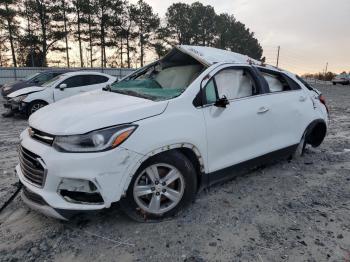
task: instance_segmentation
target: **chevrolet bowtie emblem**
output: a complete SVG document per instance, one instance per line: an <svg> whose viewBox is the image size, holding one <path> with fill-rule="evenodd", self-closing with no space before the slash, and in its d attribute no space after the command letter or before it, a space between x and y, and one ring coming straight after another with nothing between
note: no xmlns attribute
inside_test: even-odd
<svg viewBox="0 0 350 262"><path fill-rule="evenodd" d="M28 131L29 134L32 138L34 136L34 132L32 128L29 128Z"/></svg>

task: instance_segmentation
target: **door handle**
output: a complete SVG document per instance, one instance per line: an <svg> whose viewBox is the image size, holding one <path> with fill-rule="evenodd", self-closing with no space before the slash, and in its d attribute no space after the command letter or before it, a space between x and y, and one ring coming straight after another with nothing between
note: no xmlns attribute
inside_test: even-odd
<svg viewBox="0 0 350 262"><path fill-rule="evenodd" d="M261 114L268 112L269 110L269 108L264 107L260 107L262 108L259 108L258 112L256 113Z"/></svg>
<svg viewBox="0 0 350 262"><path fill-rule="evenodd" d="M306 101L307 98L304 96L300 96L299 99L300 102L302 102Z"/></svg>

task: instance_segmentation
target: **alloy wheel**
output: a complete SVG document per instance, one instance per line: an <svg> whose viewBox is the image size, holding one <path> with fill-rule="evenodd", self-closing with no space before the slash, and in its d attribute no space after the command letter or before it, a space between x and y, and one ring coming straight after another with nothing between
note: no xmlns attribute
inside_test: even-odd
<svg viewBox="0 0 350 262"><path fill-rule="evenodd" d="M141 172L134 183L133 194L135 201L140 208L148 213L160 215L174 208L182 199L185 185L183 176L178 169L171 165L162 163L158 163L147 167Z"/></svg>
<svg viewBox="0 0 350 262"><path fill-rule="evenodd" d="M40 103L38 103L34 104L31 108L31 114L32 114L41 108L44 107L44 104Z"/></svg>

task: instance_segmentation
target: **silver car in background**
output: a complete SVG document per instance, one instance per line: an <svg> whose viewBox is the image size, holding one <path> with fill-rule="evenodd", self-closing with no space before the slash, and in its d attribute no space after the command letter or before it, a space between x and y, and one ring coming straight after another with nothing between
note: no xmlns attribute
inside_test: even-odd
<svg viewBox="0 0 350 262"><path fill-rule="evenodd" d="M340 84L345 85L349 85L350 83L350 75L346 74L341 74L337 76L332 80L333 85Z"/></svg>

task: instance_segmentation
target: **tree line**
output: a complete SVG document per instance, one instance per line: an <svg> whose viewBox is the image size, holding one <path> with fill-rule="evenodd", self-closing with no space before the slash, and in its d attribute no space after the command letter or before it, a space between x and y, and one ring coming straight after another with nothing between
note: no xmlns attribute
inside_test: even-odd
<svg viewBox="0 0 350 262"><path fill-rule="evenodd" d="M71 57L72 53L78 53L80 67L135 67L144 65L146 54L153 54L160 58L168 52L171 46L179 44L199 45L217 47L248 55L256 59L262 59L262 47L252 32L232 15L227 13L217 14L212 6L196 2L190 5L183 3L175 3L168 7L165 17L161 19L149 4L142 0L134 4L124 0L0 0L0 66L12 65L16 66L46 66L59 56L58 60L70 67L73 62Z"/></svg>
<svg viewBox="0 0 350 262"><path fill-rule="evenodd" d="M303 74L302 77L305 78L318 79L316 80L330 81L334 79L338 74L331 72L320 72L318 73L313 73L315 74L309 73ZM340 75L350 75L350 72L347 74L344 70Z"/></svg>

